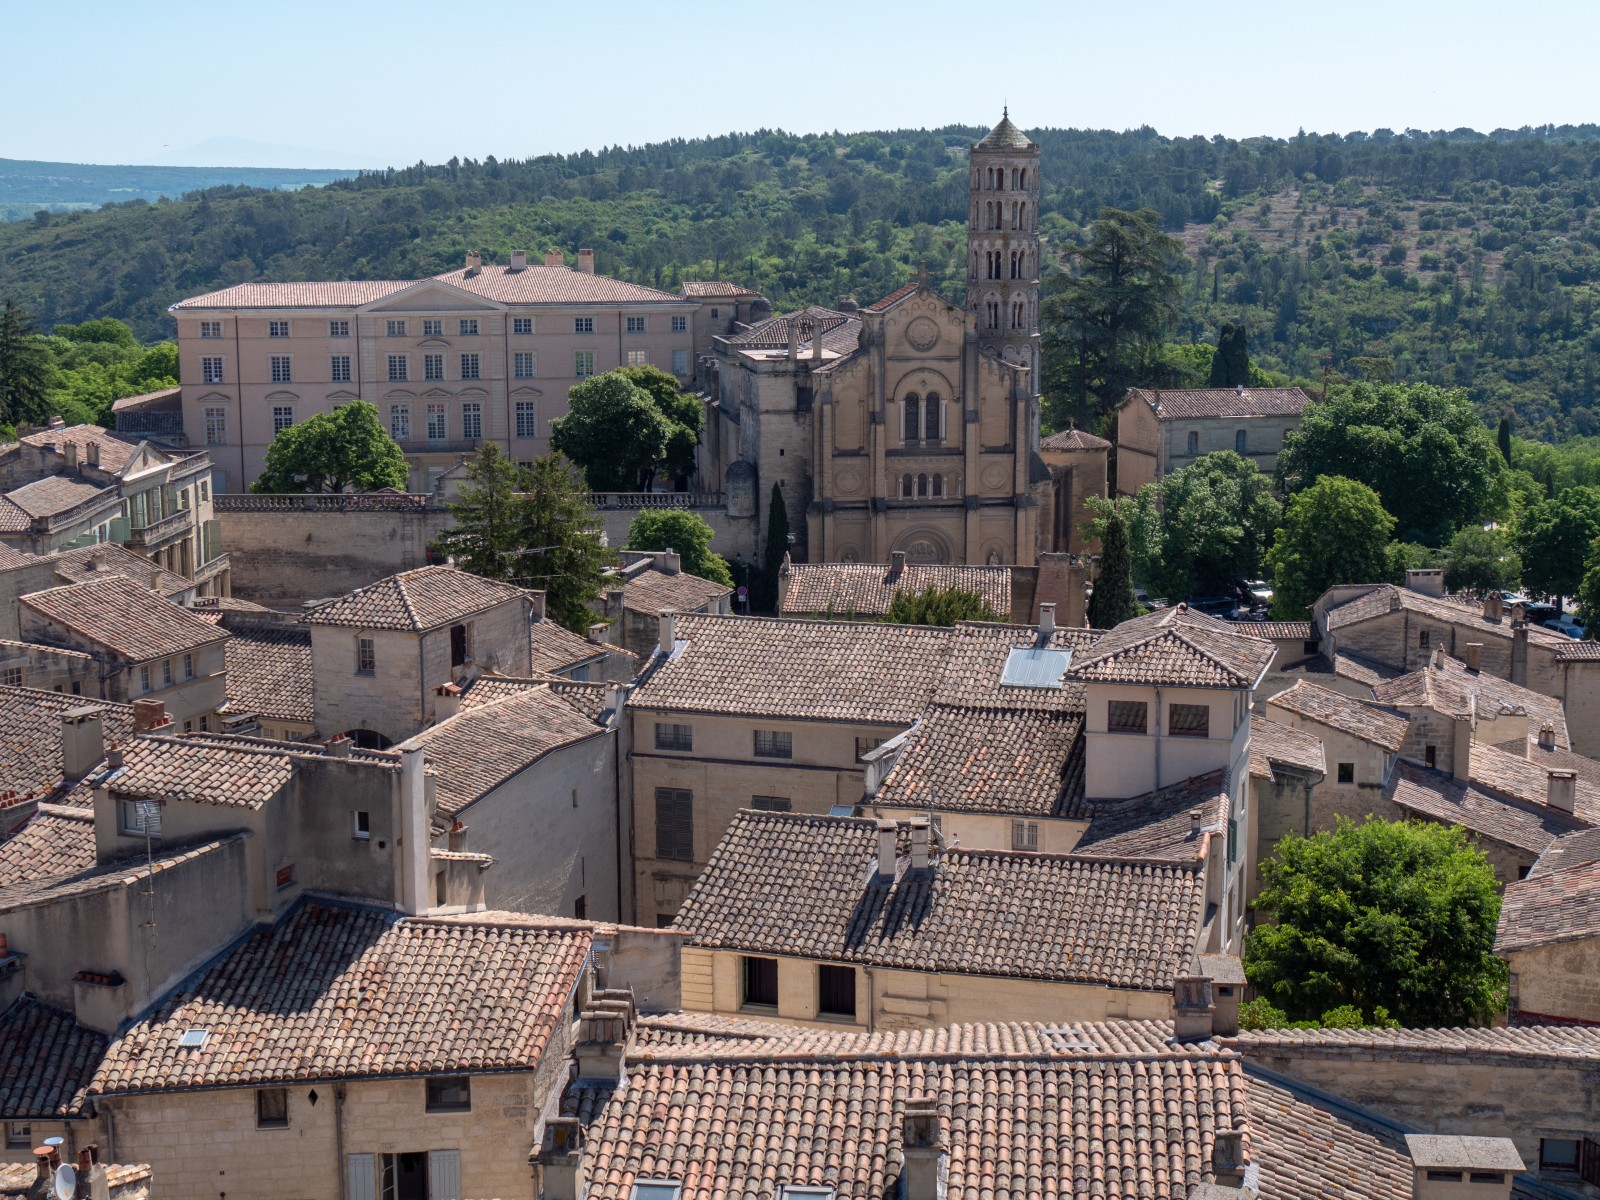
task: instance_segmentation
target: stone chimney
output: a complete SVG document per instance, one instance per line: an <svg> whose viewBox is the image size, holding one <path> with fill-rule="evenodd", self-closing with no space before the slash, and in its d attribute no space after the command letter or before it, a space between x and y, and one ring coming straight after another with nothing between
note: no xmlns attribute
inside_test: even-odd
<svg viewBox="0 0 1600 1200"><path fill-rule="evenodd" d="M562 267L565 266L564 253L559 250L552 249L546 252L544 258L544 266Z"/></svg>
<svg viewBox="0 0 1600 1200"><path fill-rule="evenodd" d="M583 1156L583 1127L578 1117L556 1116L546 1120L541 1146L536 1156L541 1175L539 1192L545 1200L580 1200L586 1189L586 1175Z"/></svg>
<svg viewBox="0 0 1600 1200"><path fill-rule="evenodd" d="M348 759L351 755L352 739L340 733L327 742L325 748L326 755L331 758Z"/></svg>
<svg viewBox="0 0 1600 1200"><path fill-rule="evenodd" d="M903 1200L938 1200L942 1193L941 1180L944 1151L936 1103L929 1099L907 1101L902 1118L902 1148L903 1162L900 1178L900 1195Z"/></svg>
<svg viewBox="0 0 1600 1200"><path fill-rule="evenodd" d="M668 657L674 652L676 640L676 626L675 622L676 614L674 610L661 610L659 614L659 628L658 651L663 657Z"/></svg>
<svg viewBox="0 0 1600 1200"><path fill-rule="evenodd" d="M100 443L96 440L86 441L84 458L87 465L98 468L100 463Z"/></svg>
<svg viewBox="0 0 1600 1200"><path fill-rule="evenodd" d="M800 337L800 316L796 313L787 320L787 359L791 362L797 362Z"/></svg>
<svg viewBox="0 0 1600 1200"><path fill-rule="evenodd" d="M578 252L578 271L593 275L595 272L594 250L589 248L580 248Z"/></svg>
<svg viewBox="0 0 1600 1200"><path fill-rule="evenodd" d="M1055 602L1045 602L1040 604L1040 613L1038 627L1039 640L1043 643L1047 643L1053 636L1056 629L1055 616L1056 606Z"/></svg>
<svg viewBox="0 0 1600 1200"><path fill-rule="evenodd" d="M101 709L92 705L68 710L62 713L62 751L63 775L68 779L81 779L106 757Z"/></svg>
<svg viewBox="0 0 1600 1200"><path fill-rule="evenodd" d="M681 555L670 547L654 554L656 568L667 575L678 575L682 572Z"/></svg>
<svg viewBox="0 0 1600 1200"><path fill-rule="evenodd" d="M1204 810L1200 808L1189 809L1189 838L1193 840L1198 839L1202 834L1204 822Z"/></svg>
<svg viewBox="0 0 1600 1200"><path fill-rule="evenodd" d="M133 733L138 734L151 733L171 724L172 720L167 712L163 701L152 698L141 698L134 701L132 705L133 713Z"/></svg>
<svg viewBox="0 0 1600 1200"><path fill-rule="evenodd" d="M1513 1179L1527 1168L1510 1138L1417 1134L1405 1134L1405 1142L1413 1167L1413 1200L1459 1200L1466 1197L1485 1200L1509 1200Z"/></svg>
<svg viewBox="0 0 1600 1200"><path fill-rule="evenodd" d="M1468 670L1479 672L1482 668L1484 644L1480 642L1466 642L1463 647L1463 658Z"/></svg>
<svg viewBox="0 0 1600 1200"><path fill-rule="evenodd" d="M1212 979L1205 976L1182 975L1176 978L1173 991L1174 1039L1180 1042L1200 1041L1210 1038L1214 1032L1215 1010Z"/></svg>
<svg viewBox="0 0 1600 1200"><path fill-rule="evenodd" d="M906 564L906 551L893 551L891 554L891 563L890 572L891 576L899 576L905 568Z"/></svg>
<svg viewBox="0 0 1600 1200"><path fill-rule="evenodd" d="M620 712L625 702L627 691L626 685L616 682L606 683L602 712L608 725Z"/></svg>
<svg viewBox="0 0 1600 1200"><path fill-rule="evenodd" d="M66 440L62 448L68 471L77 472L79 464L79 447L75 441Z"/></svg>
<svg viewBox="0 0 1600 1200"><path fill-rule="evenodd" d="M606 622L591 623L587 628L587 640L591 643L598 645L608 645L607 636L610 631L610 624ZM620 597L622 593L619 589L614 593ZM608 599L612 593L607 592Z"/></svg>
<svg viewBox="0 0 1600 1200"><path fill-rule="evenodd" d="M525 250L512 250L510 257L510 270L515 271L521 271L527 268L527 256Z"/></svg>
<svg viewBox="0 0 1600 1200"><path fill-rule="evenodd" d="M1213 1175L1217 1184L1226 1187L1237 1187L1243 1182L1247 1165L1244 1157L1243 1130L1236 1128L1219 1128L1215 1131L1211 1162Z"/></svg>
<svg viewBox="0 0 1600 1200"><path fill-rule="evenodd" d="M1552 723L1547 722L1541 725L1538 736L1538 744L1542 750L1553 750L1556 746L1555 728Z"/></svg>
<svg viewBox="0 0 1600 1200"><path fill-rule="evenodd" d="M576 1079L615 1082L622 1078L628 1022L625 1013L590 1009L582 1013L574 1049Z"/></svg>
<svg viewBox="0 0 1600 1200"><path fill-rule="evenodd" d="M881 819L876 822L877 843L876 864L876 877L881 882L889 882L894 879L896 871L897 849L897 828L895 820Z"/></svg>
<svg viewBox="0 0 1600 1200"><path fill-rule="evenodd" d="M1519 686L1526 687L1528 682L1528 649L1529 645L1528 624L1525 618L1513 619L1510 673L1510 681ZM1515 609L1521 609L1519 604Z"/></svg>
<svg viewBox="0 0 1600 1200"><path fill-rule="evenodd" d="M449 829L447 835L447 851L453 853L464 853L469 851L469 827L457 819Z"/></svg>
<svg viewBox="0 0 1600 1200"><path fill-rule="evenodd" d="M87 1182L89 1200L110 1200L109 1179L106 1169L101 1163L97 1144L91 1143L85 1147L84 1153L88 1156ZM80 1184L85 1173L80 1169Z"/></svg>
<svg viewBox="0 0 1600 1200"><path fill-rule="evenodd" d="M481 270L481 257L479 253L474 251L468 251L465 257L465 267L468 275L473 275L477 273Z"/></svg>
<svg viewBox="0 0 1600 1200"><path fill-rule="evenodd" d="M1444 592L1443 573L1442 569L1407 569L1405 573L1405 585L1407 589L1430 596L1443 596Z"/></svg>
<svg viewBox="0 0 1600 1200"><path fill-rule="evenodd" d="M1577 776L1576 772L1571 770L1550 770L1547 779L1547 803L1549 807L1570 814L1575 812Z"/></svg>
<svg viewBox="0 0 1600 1200"><path fill-rule="evenodd" d="M1502 595L1497 591L1488 591L1483 598L1483 619L1498 622L1502 620L1504 604Z"/></svg>
<svg viewBox="0 0 1600 1200"><path fill-rule="evenodd" d="M462 688L454 682L448 682L435 688L435 722L442 722L457 714L460 710L462 699Z"/></svg>
<svg viewBox="0 0 1600 1200"><path fill-rule="evenodd" d="M909 823L911 835L911 865L913 869L922 870L926 869L931 865L930 850L930 819L926 816L912 817Z"/></svg>

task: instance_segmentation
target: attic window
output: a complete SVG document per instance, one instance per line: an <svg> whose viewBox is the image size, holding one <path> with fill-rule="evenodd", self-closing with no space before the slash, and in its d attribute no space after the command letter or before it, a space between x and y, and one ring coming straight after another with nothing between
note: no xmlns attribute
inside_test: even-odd
<svg viewBox="0 0 1600 1200"><path fill-rule="evenodd" d="M205 1029L188 1029L181 1035L178 1043L179 1048L190 1049L196 1049L203 1048L209 1038L209 1031Z"/></svg>
<svg viewBox="0 0 1600 1200"><path fill-rule="evenodd" d="M1000 686L1060 689L1064 687L1064 677L1071 664L1071 651L1063 649L1015 648L1010 651L1000 679Z"/></svg>
<svg viewBox="0 0 1600 1200"><path fill-rule="evenodd" d="M809 1186L785 1184L778 1187L778 1200L834 1200L836 1193L835 1188L830 1186Z"/></svg>
<svg viewBox="0 0 1600 1200"><path fill-rule="evenodd" d="M681 1181L643 1178L635 1181L630 1196L630 1200L681 1200L683 1188Z"/></svg>

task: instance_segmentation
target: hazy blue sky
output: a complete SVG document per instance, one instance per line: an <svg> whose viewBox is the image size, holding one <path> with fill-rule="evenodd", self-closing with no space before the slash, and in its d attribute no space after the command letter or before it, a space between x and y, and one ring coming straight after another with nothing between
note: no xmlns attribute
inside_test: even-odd
<svg viewBox="0 0 1600 1200"><path fill-rule="evenodd" d="M70 161L288 165L401 163L491 154L508 157L769 127L801 132L991 123L1007 100L1020 124L1123 129L1148 124L1167 134L1287 135L1296 132L1600 122L1600 97L1591 62L1600 27L1600 2L1583 0L1228 3L1163 0L1023 4L1000 2L721 2L358 0L145 0L0 0L7 121L0 129L0 156Z"/></svg>

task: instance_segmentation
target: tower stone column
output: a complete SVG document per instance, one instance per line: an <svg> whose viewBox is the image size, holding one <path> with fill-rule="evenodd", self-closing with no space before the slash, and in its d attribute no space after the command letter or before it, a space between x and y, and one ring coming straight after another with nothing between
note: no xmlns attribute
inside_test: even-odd
<svg viewBox="0 0 1600 1200"><path fill-rule="evenodd" d="M1030 368L1030 392L1038 395L1040 375L1039 293L1040 249L1038 230L1040 148L1010 121L1008 111L990 133L972 147L969 156L969 205L967 309L976 319L979 345L995 355Z"/></svg>

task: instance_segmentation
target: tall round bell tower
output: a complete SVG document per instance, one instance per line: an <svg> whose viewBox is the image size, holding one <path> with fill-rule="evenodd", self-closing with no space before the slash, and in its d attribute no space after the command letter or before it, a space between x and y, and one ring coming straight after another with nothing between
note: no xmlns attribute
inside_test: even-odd
<svg viewBox="0 0 1600 1200"><path fill-rule="evenodd" d="M1010 121L1007 109L999 124L970 150L967 308L976 315L979 344L998 356L1031 368L1031 389L1036 395L1040 389L1039 278L1040 273L1038 223L1040 148Z"/></svg>

